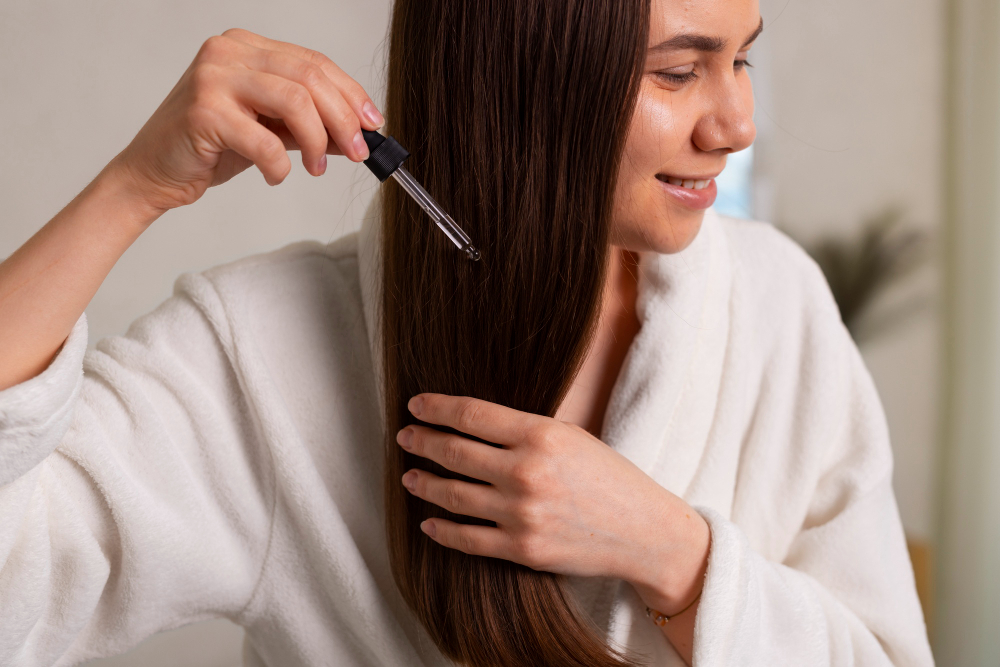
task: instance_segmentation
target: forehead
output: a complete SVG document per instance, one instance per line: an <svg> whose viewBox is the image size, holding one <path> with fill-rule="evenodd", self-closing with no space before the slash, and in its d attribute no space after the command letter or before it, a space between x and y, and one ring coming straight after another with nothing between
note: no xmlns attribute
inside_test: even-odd
<svg viewBox="0 0 1000 667"><path fill-rule="evenodd" d="M651 0L650 11L650 27L649 44L654 45L680 34L688 33L737 40L738 45L742 45L743 40L756 29L760 20L759 0Z"/></svg>

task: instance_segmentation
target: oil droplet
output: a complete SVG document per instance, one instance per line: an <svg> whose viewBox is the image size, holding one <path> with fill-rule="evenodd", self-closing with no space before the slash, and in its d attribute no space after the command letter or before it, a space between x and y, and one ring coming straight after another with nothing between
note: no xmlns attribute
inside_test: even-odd
<svg viewBox="0 0 1000 667"><path fill-rule="evenodd" d="M464 247L463 250L467 255L470 260L474 261L478 261L481 256L480 251L470 244Z"/></svg>

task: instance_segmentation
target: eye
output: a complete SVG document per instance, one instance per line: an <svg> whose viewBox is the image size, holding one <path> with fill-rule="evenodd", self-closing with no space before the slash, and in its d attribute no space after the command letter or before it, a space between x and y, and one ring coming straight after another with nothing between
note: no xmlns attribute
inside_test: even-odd
<svg viewBox="0 0 1000 667"><path fill-rule="evenodd" d="M663 80L674 85L684 85L698 77L694 70L694 64L684 66L671 68L664 70L656 71L655 74Z"/></svg>
<svg viewBox="0 0 1000 667"><path fill-rule="evenodd" d="M736 60L734 62L734 68L736 71L740 71L748 67L754 67L748 60L749 51L744 51L737 54Z"/></svg>

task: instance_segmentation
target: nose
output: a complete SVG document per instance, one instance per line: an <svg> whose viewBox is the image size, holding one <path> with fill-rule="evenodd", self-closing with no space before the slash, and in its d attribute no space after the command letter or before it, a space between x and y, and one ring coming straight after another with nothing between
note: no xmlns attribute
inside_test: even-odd
<svg viewBox="0 0 1000 667"><path fill-rule="evenodd" d="M755 139L756 129L753 120L753 98L751 89L742 87L735 77L727 77L725 81L713 91L711 102L695 126L692 140L700 150L707 152L722 152L727 153L737 152L749 147Z"/></svg>

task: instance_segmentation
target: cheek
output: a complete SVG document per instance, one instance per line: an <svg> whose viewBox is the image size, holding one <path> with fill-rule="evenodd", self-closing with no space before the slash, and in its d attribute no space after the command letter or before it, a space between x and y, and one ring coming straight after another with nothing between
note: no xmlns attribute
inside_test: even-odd
<svg viewBox="0 0 1000 667"><path fill-rule="evenodd" d="M664 169L669 162L681 151L684 141L690 137L690 132L683 132L683 117L674 103L674 98L669 92L644 86L640 91L624 152L623 169L627 167L639 177L651 178Z"/></svg>
<svg viewBox="0 0 1000 667"><path fill-rule="evenodd" d="M702 216L680 208L673 208L664 195L656 177L657 172L671 173L671 168L686 161L685 146L691 143L692 128L685 128L683 111L678 108L678 97L660 89L640 91L625 148L616 189L613 218L615 243L635 251L651 250L663 253L675 252L686 246L697 232Z"/></svg>
<svg viewBox="0 0 1000 667"><path fill-rule="evenodd" d="M742 98L745 108L749 110L749 114L751 118L754 117L755 105L752 82L749 76L744 76L741 82L741 92Z"/></svg>
<svg viewBox="0 0 1000 667"><path fill-rule="evenodd" d="M656 174L667 169L667 167L680 151L679 131L675 124L675 116L670 93L659 89L650 90L645 84L640 91L625 147L616 189L616 226L632 226L648 218L651 199L657 195Z"/></svg>

